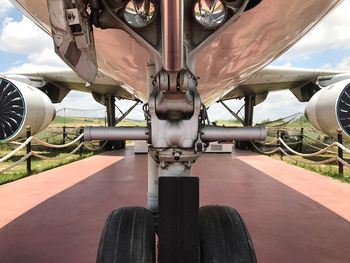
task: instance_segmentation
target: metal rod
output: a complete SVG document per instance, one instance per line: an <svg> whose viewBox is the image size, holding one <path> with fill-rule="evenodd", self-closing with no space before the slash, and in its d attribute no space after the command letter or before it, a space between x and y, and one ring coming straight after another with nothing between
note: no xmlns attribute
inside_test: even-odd
<svg viewBox="0 0 350 263"><path fill-rule="evenodd" d="M115 120L115 125L116 125L120 122L139 104L139 101L135 101L137 102L131 106L126 112L122 114L122 116Z"/></svg>
<svg viewBox="0 0 350 263"><path fill-rule="evenodd" d="M86 141L97 140L106 140L110 141L121 140L148 140L149 136L148 135L148 129L145 127L86 127L84 130L84 140Z"/></svg>
<svg viewBox="0 0 350 263"><path fill-rule="evenodd" d="M202 134L201 138L205 141L230 141L234 140L245 141L262 141L266 140L267 134L267 129L264 127L236 127L238 128L227 127L207 126L202 129Z"/></svg>
<svg viewBox="0 0 350 263"><path fill-rule="evenodd" d="M183 49L184 51L183 42L183 33L184 29L183 22L184 13L183 0L163 0L162 3L162 48L163 68L168 71L176 72L181 70L183 67Z"/></svg>
<svg viewBox="0 0 350 263"><path fill-rule="evenodd" d="M229 113L235 117L240 123L244 125L245 123L243 119L239 117L239 115L234 112L222 101L219 102L225 107L228 112L229 110Z"/></svg>
<svg viewBox="0 0 350 263"><path fill-rule="evenodd" d="M252 126L253 122L254 109L255 101L255 96L253 95L249 95L245 96L245 125L243 126Z"/></svg>
<svg viewBox="0 0 350 263"><path fill-rule="evenodd" d="M301 128L300 135L300 139L299 152L302 153L303 151L303 147L304 133L304 128Z"/></svg>
<svg viewBox="0 0 350 263"><path fill-rule="evenodd" d="M279 140L280 138L283 139L281 133L281 132L278 128L277 133L277 142L278 148L282 149L283 145L282 145L280 140ZM279 150L279 154L281 159L283 159L283 155L282 151Z"/></svg>
<svg viewBox="0 0 350 263"><path fill-rule="evenodd" d="M30 176L31 174L31 159L32 159L30 155L27 159L26 164L27 172L27 176ZM32 127L28 126L25 128L27 129L26 134L27 139L31 137L31 128ZM29 142L26 147L26 152L28 155L31 151L31 142Z"/></svg>
<svg viewBox="0 0 350 263"><path fill-rule="evenodd" d="M114 126L115 118L115 97L113 96L107 96L106 98L106 102L107 118L107 122L108 126Z"/></svg>
<svg viewBox="0 0 350 263"><path fill-rule="evenodd" d="M79 152L80 158L81 158L83 154L84 146L81 146L79 150ZM82 127L80 127L79 132L79 134L82 134L84 132L84 128ZM80 140L80 144L84 142L84 138L82 137Z"/></svg>
<svg viewBox="0 0 350 263"><path fill-rule="evenodd" d="M339 176L343 176L344 170L344 165L340 162L338 160L338 164ZM342 131L338 131L338 143L342 145L343 143ZM343 151L341 147L338 147L338 157L341 159L343 159Z"/></svg>
<svg viewBox="0 0 350 263"><path fill-rule="evenodd" d="M63 126L63 138L62 143L63 145L66 144L66 139L67 135L66 130L66 126Z"/></svg>

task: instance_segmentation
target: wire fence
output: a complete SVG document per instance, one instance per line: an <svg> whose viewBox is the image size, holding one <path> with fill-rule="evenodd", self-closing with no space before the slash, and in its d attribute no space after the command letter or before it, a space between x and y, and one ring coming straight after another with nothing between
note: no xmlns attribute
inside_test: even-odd
<svg viewBox="0 0 350 263"><path fill-rule="evenodd" d="M41 160L62 160L67 158L67 157L77 153L79 150L81 158L83 149L93 152L103 150L108 142L106 141L98 146L97 146L90 142L84 142L83 128L69 127L64 126L61 133L57 132L57 134L54 133L50 136L45 137L40 139L31 135L31 130L27 128L27 138L24 142L20 143L16 142L11 144L17 147L0 159L0 164L5 162L9 160L16 155L19 155L22 150L26 149L26 153L18 160L8 165L7 167L0 169L0 175L10 171L14 168L26 162L27 170L27 175L30 175L32 172L31 165L32 157L35 157ZM46 156L38 152L33 150L33 145L38 146L44 147L46 149L54 149L58 150L71 148L74 147L74 149L68 153L58 157L54 157ZM60 135L60 138L55 142L60 144L48 143L48 140ZM67 128L74 129L78 132L67 132Z"/></svg>

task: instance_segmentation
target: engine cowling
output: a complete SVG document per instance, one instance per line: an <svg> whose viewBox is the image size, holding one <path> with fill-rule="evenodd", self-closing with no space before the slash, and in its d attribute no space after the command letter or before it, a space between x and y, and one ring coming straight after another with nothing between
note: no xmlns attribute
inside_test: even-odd
<svg viewBox="0 0 350 263"><path fill-rule="evenodd" d="M322 89L315 94L311 99L307 105L305 111L305 115L306 117L314 127L333 137L337 135L339 129L348 137L350 137L350 80L346 79L335 83Z"/></svg>
<svg viewBox="0 0 350 263"><path fill-rule="evenodd" d="M40 90L25 83L10 79L0 78L0 142L5 142L26 138L26 127L30 125L32 134L33 135L45 129L55 117L56 111L48 96Z"/></svg>

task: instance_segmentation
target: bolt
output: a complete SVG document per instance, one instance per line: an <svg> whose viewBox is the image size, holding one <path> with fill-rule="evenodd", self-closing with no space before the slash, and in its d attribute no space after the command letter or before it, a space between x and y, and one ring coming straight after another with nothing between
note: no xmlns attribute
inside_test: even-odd
<svg viewBox="0 0 350 263"><path fill-rule="evenodd" d="M180 160L181 154L182 153L177 151L175 152L174 152L173 156L174 154L174 158L176 161Z"/></svg>

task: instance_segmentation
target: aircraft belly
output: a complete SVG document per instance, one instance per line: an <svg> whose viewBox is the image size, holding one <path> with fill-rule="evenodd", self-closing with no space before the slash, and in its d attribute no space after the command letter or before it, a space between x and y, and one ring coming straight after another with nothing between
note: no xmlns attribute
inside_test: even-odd
<svg viewBox="0 0 350 263"><path fill-rule="evenodd" d="M196 75L200 76L200 85L199 90L206 105L214 102L229 92L238 84L243 82L249 78L253 73L267 65L292 45L317 23L323 16L339 2L334 0L295 0L291 1L281 0L264 0L257 6L249 11L244 13L236 22L229 27L213 42L205 48L197 55L196 68Z"/></svg>
<svg viewBox="0 0 350 263"><path fill-rule="evenodd" d="M200 79L198 89L205 104L210 104L222 97L257 71L269 63L291 46L310 29L341 0L294 0L290 1L282 0L264 0L258 6L246 12L234 23L228 27L211 43L194 56L195 63L194 72ZM98 67L110 77L131 87L136 96L143 97L147 96L146 79L146 65L149 58L148 51L126 33L120 30L106 30L94 29ZM26 10L42 28L48 29L49 22L46 0L18 0L22 10Z"/></svg>

